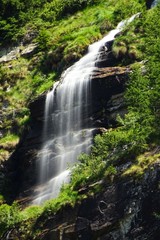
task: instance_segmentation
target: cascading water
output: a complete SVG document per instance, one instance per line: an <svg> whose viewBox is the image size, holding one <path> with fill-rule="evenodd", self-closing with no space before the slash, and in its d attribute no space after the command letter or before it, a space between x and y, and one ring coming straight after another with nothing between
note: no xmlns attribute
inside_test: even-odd
<svg viewBox="0 0 160 240"><path fill-rule="evenodd" d="M37 159L39 170L39 186L36 190L37 192L33 204L40 204L46 200L57 196L63 183L69 181L69 170L66 169L68 165L72 166L77 159L78 155L83 152L89 153L92 142L93 128L91 128L88 120L92 113L90 101L91 101L91 93L90 89L91 83L91 76L96 67L95 66L96 61L99 57L99 50L108 42L114 40L116 34L120 32L126 24L131 22L135 18L136 14L128 20L125 20L119 23L116 29L113 30L101 40L89 46L89 53L86 55L76 63L65 71L61 78L60 82L54 84L53 90L47 94L45 106L45 124L43 134L44 145L39 153L38 160Z"/></svg>
<svg viewBox="0 0 160 240"><path fill-rule="evenodd" d="M151 6L151 8L157 6L158 3L160 3L160 0L154 0Z"/></svg>

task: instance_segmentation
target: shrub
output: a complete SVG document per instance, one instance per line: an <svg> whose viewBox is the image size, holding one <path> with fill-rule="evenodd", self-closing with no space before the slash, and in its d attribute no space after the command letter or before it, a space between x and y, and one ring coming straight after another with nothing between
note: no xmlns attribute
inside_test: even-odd
<svg viewBox="0 0 160 240"><path fill-rule="evenodd" d="M142 12L145 8L145 1L143 1L143 5L141 1L137 0L134 1L130 0L120 0L115 2L114 17L116 21L121 21L122 19L126 19L127 17L139 12Z"/></svg>
<svg viewBox="0 0 160 240"><path fill-rule="evenodd" d="M124 44L124 47L123 45L121 46L114 46L112 50L114 55L115 55L116 58L124 58L127 53L127 48Z"/></svg>
<svg viewBox="0 0 160 240"><path fill-rule="evenodd" d="M6 204L1 205L0 208L0 232L1 236L6 230L8 230L13 227L20 221L19 208L17 204L18 203L14 203L12 204L14 205L10 206Z"/></svg>

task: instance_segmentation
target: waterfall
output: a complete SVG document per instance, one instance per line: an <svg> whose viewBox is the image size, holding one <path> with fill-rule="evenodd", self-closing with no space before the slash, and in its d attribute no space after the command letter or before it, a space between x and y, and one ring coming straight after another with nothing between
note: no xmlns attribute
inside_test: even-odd
<svg viewBox="0 0 160 240"><path fill-rule="evenodd" d="M91 76L96 67L95 65L96 61L99 57L99 52L100 48L105 47L105 43L112 41L119 32L123 29L125 25L131 22L137 14L128 19L120 22L116 28L108 33L103 39L89 46L88 54L87 54L76 63L65 71L62 75L60 81L55 84L52 91L47 94L45 106L45 112L44 116L45 122L43 132L43 137L44 143L37 159L37 163L39 170L39 184L35 191L35 199L32 204L40 204L46 200L57 196L63 183L69 182L69 171L68 166L72 167L77 160L78 155L83 152L89 154L92 143L93 133L94 129L90 123L90 119L92 114L91 103Z"/></svg>
<svg viewBox="0 0 160 240"><path fill-rule="evenodd" d="M160 0L154 0L151 6L151 8L154 7L159 3L160 3Z"/></svg>

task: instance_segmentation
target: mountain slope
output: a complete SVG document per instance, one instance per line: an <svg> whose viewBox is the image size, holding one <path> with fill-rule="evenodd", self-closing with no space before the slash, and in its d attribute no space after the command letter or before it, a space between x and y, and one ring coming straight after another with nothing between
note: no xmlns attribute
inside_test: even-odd
<svg viewBox="0 0 160 240"><path fill-rule="evenodd" d="M34 239L36 235L38 239L48 239L53 236L57 236L54 229L58 229L56 225L50 228L50 224L53 225L55 212L59 211L60 215L64 213L68 215L69 211L64 209L69 205L75 215L72 219L72 225L76 217L88 219L78 219L84 224L78 223L79 228L85 224L84 232L81 238L77 235L79 230L73 231L61 226L62 222L59 222L58 230L62 227L62 232L70 231L74 234L64 235L64 239L69 236L69 239L84 239L85 229L89 235L87 239L103 239L103 235L108 234L108 239L118 239L118 235L122 234L122 239L130 239L134 237L131 231L140 227L143 221L139 222L135 216L137 209L133 206L133 219L129 212L129 220L125 220L124 205L120 211L124 213L119 215L118 221L121 226L117 237L110 238L117 233L109 234L110 228L106 227L98 229L93 238L94 227L90 232L91 225L89 215L76 213L77 209L86 209L87 204L93 203L92 211L97 210L96 199L103 205L98 207L101 214L105 213L105 219L109 216L106 212L106 199L103 195L112 187L125 189L125 184L129 183L132 190L136 192L138 188L142 188L144 198L138 206L138 214L142 214L148 197L153 202L152 209L147 216L143 215L144 232L149 220L158 224L159 208L156 201L159 193L157 187L158 179L157 175L159 154L159 54L159 24L159 6L146 12L143 2L124 1L104 1L88 2L86 8L86 1L69 1L61 6L60 1L56 1L58 8L56 12L54 2L46 2L43 7L36 1L39 5L35 13L35 26L27 20L27 16L22 14L24 7L17 1L16 7L18 11L14 18L18 18L16 26L24 30L25 34L19 37L22 44L17 50L12 61L1 59L1 92L2 118L1 122L2 136L0 143L2 147L1 153L2 159L7 159L8 155L14 149L18 139L17 135L21 136L24 129L24 123L26 123L25 131L23 137L29 132L28 126L33 127L33 118L29 120L29 111L27 107L31 99L35 102L38 95L49 89L58 78L61 72L82 56L86 51L87 46L94 41L99 39L116 25L118 21L140 11L143 13L128 27L122 33L111 46L113 59L112 67L117 67L127 66L131 72L124 96L125 102L125 117L114 117L114 122L108 125L109 131L105 129L103 134L96 136L94 145L91 155L81 155L80 164L75 167L70 185L64 186L59 198L49 202L43 207L32 207L20 212L16 204L9 206L2 203L0 216L0 231L4 238L8 229L14 229L11 233L15 236L20 235L22 239ZM21 155L13 155L7 163L1 165L7 168L7 181L15 178L11 176L15 168L24 171L25 167L21 169L24 163L21 159ZM6 33L2 21L11 21L7 36L17 33L11 30L13 21L10 16L6 16L5 3L1 18L1 27L2 34ZM9 190L13 185L5 180L3 186L3 194L11 198ZM130 203L136 197L129 192L126 198ZM153 179L153 184L148 183L147 190L144 181L151 182L152 174L157 176ZM147 194L154 185L153 197ZM157 229L155 226L155 233L149 239L156 239ZM27 50L31 43L35 45L31 51ZM26 13L32 12L35 2ZM116 201L124 201L118 194ZM110 85L117 77L113 74ZM138 185L134 187L134 178ZM110 226L116 229L116 223ZM139 231L137 239L143 232ZM25 139L21 138L20 146ZM115 204L114 200L107 204ZM12 9L14 2L10 1ZM132 14L129 10L132 5ZM25 22L21 20L24 15ZM99 218L102 222L104 216ZM77 201L82 202L77 206ZM5 172L3 168L2 177ZM112 191L115 197L116 192ZM132 230L131 222L134 226ZM12 193L12 199L15 194ZM42 233L44 230L44 238Z"/></svg>

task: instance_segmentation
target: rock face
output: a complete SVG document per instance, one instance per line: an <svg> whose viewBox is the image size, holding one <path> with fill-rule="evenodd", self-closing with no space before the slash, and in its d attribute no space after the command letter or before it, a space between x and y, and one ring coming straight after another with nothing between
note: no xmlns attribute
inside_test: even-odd
<svg viewBox="0 0 160 240"><path fill-rule="evenodd" d="M27 195L27 202L30 201L30 197L32 194L32 188L36 182L36 174L37 176L36 164L37 154L40 149L42 145L42 138L43 120L43 116L45 100L45 95L43 95L30 104L31 116L31 120L30 125L26 128L16 149L9 160L6 162L4 167L5 171L6 177L9 181L7 188L9 188L10 196L11 201L18 197L19 198L23 197L25 202L25 198Z"/></svg>
<svg viewBox="0 0 160 240"><path fill-rule="evenodd" d="M153 168L148 170L141 179L137 180L127 177L125 178L119 177L111 182L106 180L102 183L97 183L103 186L101 193L97 194L93 197L83 200L81 204L78 204L74 207L66 206L55 215L49 216L45 223L41 218L34 227L40 229L41 234L35 239L40 240L49 240L53 239L60 240L124 240L159 240L159 236L160 232L159 228L160 220L159 214L160 210L160 201L159 203L160 193L159 185L160 177L160 163L158 159Z"/></svg>
<svg viewBox="0 0 160 240"><path fill-rule="evenodd" d="M21 46L4 48L5 49L0 49L0 63L11 61L20 57L21 56L26 56L26 57L31 54L32 54L35 49L36 49L37 45L38 44L34 44L32 43L25 46L21 45Z"/></svg>

